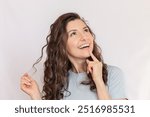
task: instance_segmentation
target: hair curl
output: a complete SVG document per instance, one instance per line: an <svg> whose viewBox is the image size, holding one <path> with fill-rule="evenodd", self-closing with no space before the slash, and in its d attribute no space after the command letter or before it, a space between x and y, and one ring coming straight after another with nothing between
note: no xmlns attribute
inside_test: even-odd
<svg viewBox="0 0 150 117"><path fill-rule="evenodd" d="M68 81L67 77L68 73L68 70L72 68L71 63L68 58L66 49L66 45L68 37L68 35L66 29L68 22L78 19L82 20L87 26L89 28L90 32L94 37L95 39L95 36L91 29L90 28L86 23L84 19L83 19L76 13L68 13L61 15L50 27L50 32L48 36L46 38L47 42L46 45L43 46L41 52L42 50L41 56L36 62L33 66L36 64L40 62L43 56L43 50L46 46L46 52L47 56L45 61L44 64L44 79L43 94L44 92L42 99L51 100L56 100L63 99L64 95L65 90L66 91L68 92L67 87L68 89ZM101 54L101 50L99 46L97 45L95 41L94 40L94 44L93 53L99 61L101 61L103 65L102 72L103 82L104 80L105 85L107 85L107 76L108 74L107 70L107 66L104 62ZM96 87L94 82L90 74L88 74L89 79L87 83L87 81L83 81L82 84L86 85L90 85L90 90L92 90L92 91L97 88ZM91 60L92 60L90 56L89 58Z"/></svg>

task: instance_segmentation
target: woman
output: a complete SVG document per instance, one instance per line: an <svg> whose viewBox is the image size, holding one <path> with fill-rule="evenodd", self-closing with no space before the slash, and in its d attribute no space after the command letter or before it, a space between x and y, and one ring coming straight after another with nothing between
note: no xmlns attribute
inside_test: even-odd
<svg viewBox="0 0 150 117"><path fill-rule="evenodd" d="M125 99L123 83L123 77L122 73L120 69L116 67L107 65L103 61L100 49L96 43L94 34L90 28L82 18L78 14L74 13L67 13L62 15L51 25L50 29L50 33L47 37L47 43L42 49L46 47L47 58L44 64L44 77L43 96L40 95L40 92L37 84L28 74L24 74L21 79L21 89L26 93L33 99L57 100L62 99L99 99L103 100L108 99ZM41 56L39 61L34 64L37 64L41 60L42 56ZM42 54L43 56L43 51Z"/></svg>

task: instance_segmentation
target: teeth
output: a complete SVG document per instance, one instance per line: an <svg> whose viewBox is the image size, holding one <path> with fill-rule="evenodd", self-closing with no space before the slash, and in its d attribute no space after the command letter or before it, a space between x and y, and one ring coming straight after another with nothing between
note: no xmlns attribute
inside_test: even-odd
<svg viewBox="0 0 150 117"><path fill-rule="evenodd" d="M84 44L79 47L80 49L84 48L89 47L89 44Z"/></svg>

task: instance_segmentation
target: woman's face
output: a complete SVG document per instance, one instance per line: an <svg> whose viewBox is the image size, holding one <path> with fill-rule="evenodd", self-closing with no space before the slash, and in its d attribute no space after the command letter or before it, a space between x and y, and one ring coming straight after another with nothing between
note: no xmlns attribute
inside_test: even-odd
<svg viewBox="0 0 150 117"><path fill-rule="evenodd" d="M66 28L67 30L68 35L67 46L68 57L74 59L85 59L89 57L90 56L89 52L93 50L93 42L94 38L90 32L89 29L83 21L79 19L78 19L71 21L68 23Z"/></svg>

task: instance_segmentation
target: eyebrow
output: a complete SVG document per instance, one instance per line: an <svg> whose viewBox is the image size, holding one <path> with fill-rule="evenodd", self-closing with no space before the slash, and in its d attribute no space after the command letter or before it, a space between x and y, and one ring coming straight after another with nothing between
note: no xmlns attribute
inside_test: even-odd
<svg viewBox="0 0 150 117"><path fill-rule="evenodd" d="M69 33L73 31L77 31L78 30L74 29L67 32L68 33Z"/></svg>
<svg viewBox="0 0 150 117"><path fill-rule="evenodd" d="M78 31L75 29L73 29L67 32L68 33L69 33L73 31ZM85 29L87 28L90 29L86 26L82 29Z"/></svg>
<svg viewBox="0 0 150 117"><path fill-rule="evenodd" d="M89 29L87 26L82 29Z"/></svg>

